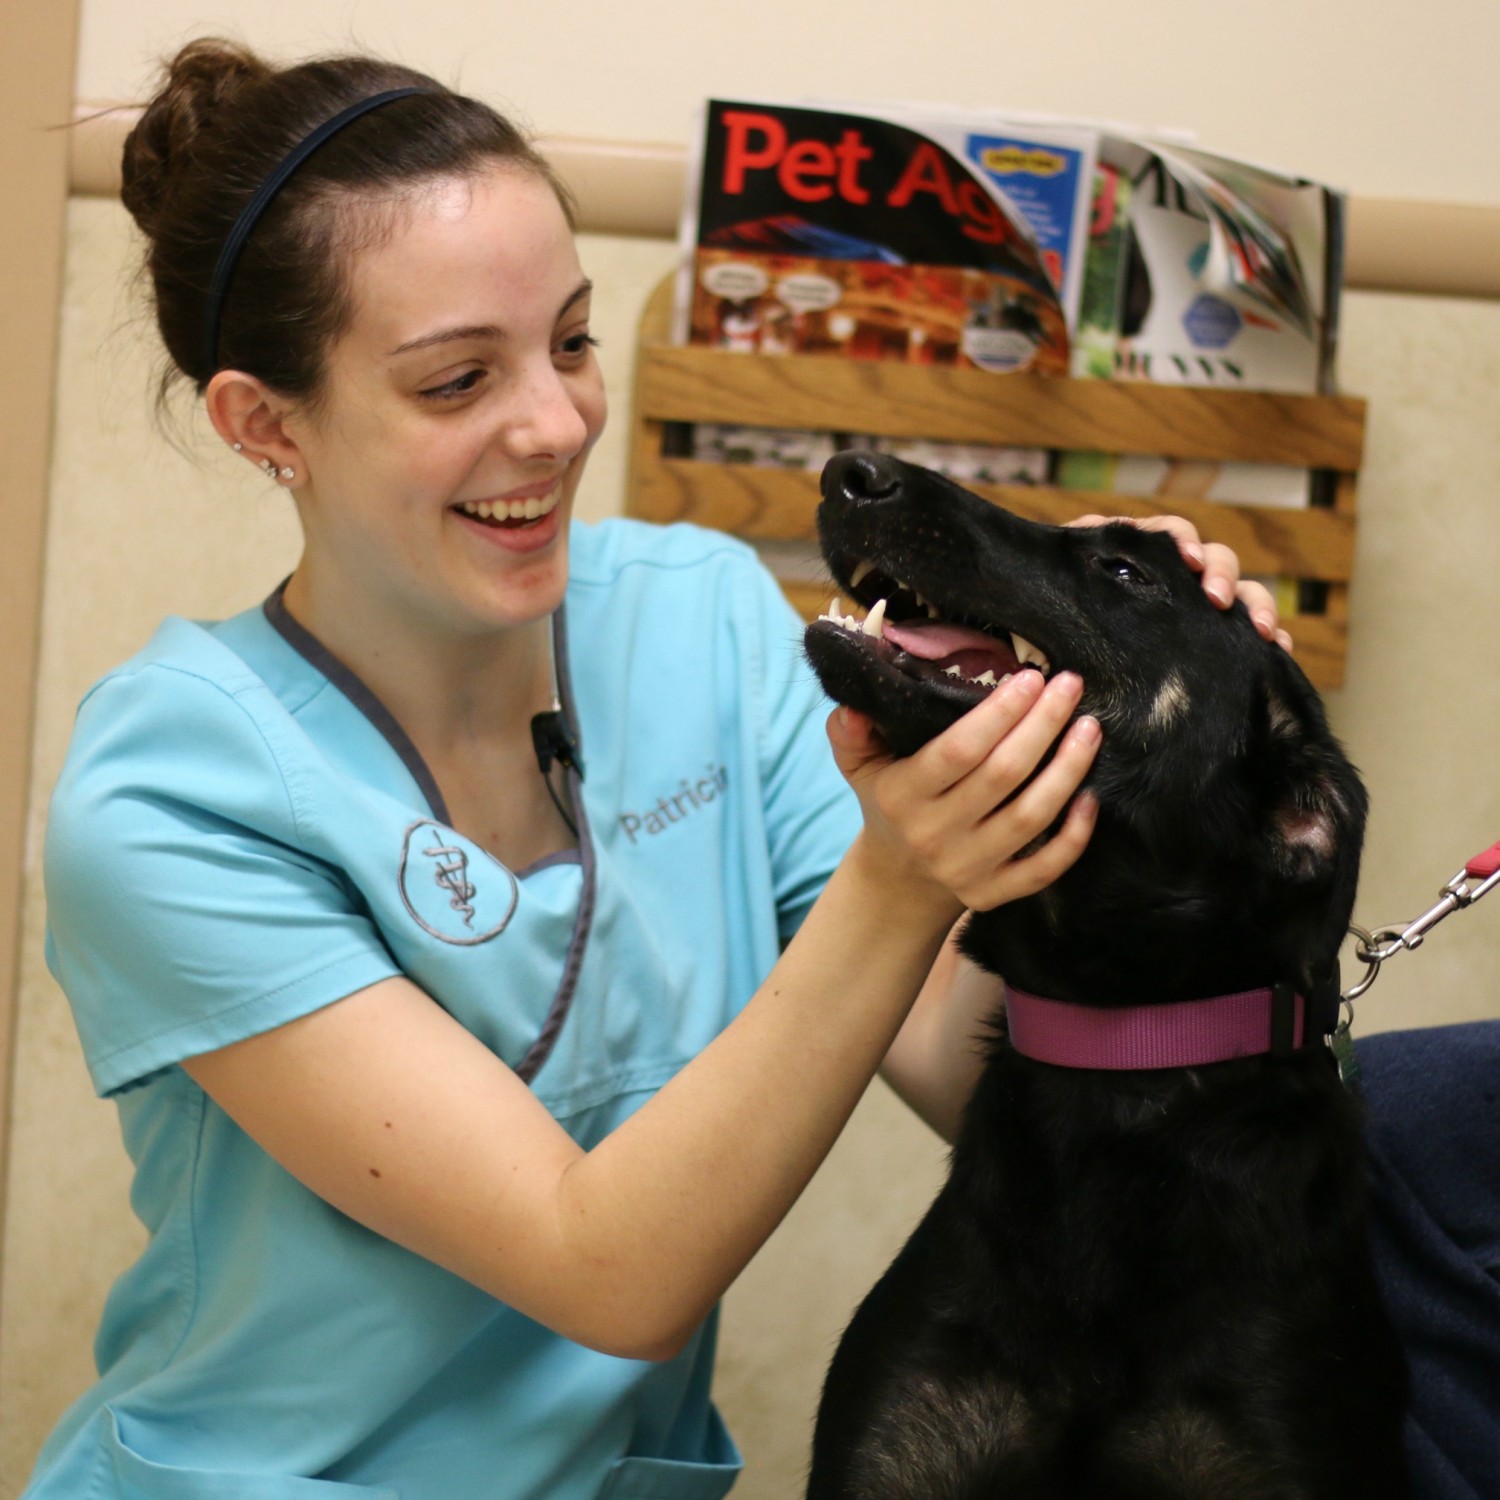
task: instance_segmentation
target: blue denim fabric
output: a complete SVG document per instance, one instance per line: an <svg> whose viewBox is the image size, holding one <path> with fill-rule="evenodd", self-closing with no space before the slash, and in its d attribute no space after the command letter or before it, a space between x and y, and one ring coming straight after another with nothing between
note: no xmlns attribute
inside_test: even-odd
<svg viewBox="0 0 1500 1500"><path fill-rule="evenodd" d="M1500 1019L1381 1035L1362 1040L1358 1048L1367 1107L1374 1190L1373 1251L1384 1294L1410 1363L1413 1396L1406 1436L1418 1500L1500 1500Z"/></svg>

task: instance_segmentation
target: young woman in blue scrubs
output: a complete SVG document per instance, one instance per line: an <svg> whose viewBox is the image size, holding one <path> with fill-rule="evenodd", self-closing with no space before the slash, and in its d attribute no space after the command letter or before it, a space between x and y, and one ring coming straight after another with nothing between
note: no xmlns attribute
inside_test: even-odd
<svg viewBox="0 0 1500 1500"><path fill-rule="evenodd" d="M1087 842L1093 808L1077 791L1099 738L1070 675L1019 674L919 756L891 764L862 721L827 710L798 655L798 624L743 546L692 528L570 524L574 496L606 409L566 201L543 161L492 111L406 69L354 58L278 70L227 44L197 43L179 55L126 149L125 201L146 234L158 320L174 368L197 388L222 439L289 493L306 537L297 571L264 605L215 625L169 620L143 652L94 687L82 707L48 830L49 959L73 1006L96 1088L117 1101L149 1245L111 1294L97 1346L100 1377L46 1444L29 1497L333 1497L719 1497L739 1463L708 1398L715 1303L802 1191L878 1067L927 1118L949 1125L973 1068L974 1016L995 997L944 945L958 915L1039 889ZM1235 592L1234 558L1178 531L1221 604ZM1267 634L1276 624L1263 592L1244 591ZM1056 756L1021 795L1007 800L1056 741ZM1061 829L1035 853L1019 854L1061 815Z"/></svg>

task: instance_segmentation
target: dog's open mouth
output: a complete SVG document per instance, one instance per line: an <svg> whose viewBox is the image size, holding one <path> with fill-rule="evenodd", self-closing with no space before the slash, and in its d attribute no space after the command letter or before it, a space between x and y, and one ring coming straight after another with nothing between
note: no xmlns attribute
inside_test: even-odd
<svg viewBox="0 0 1500 1500"><path fill-rule="evenodd" d="M1046 652L1019 634L1004 627L948 618L943 609L905 581L886 573L866 559L854 563L842 590L867 611L863 618L839 613L837 597L812 628L836 629L856 638L853 643L875 655L882 663L908 677L951 692L956 690L976 702L1013 674L1024 669L1038 670L1046 678L1053 670Z"/></svg>

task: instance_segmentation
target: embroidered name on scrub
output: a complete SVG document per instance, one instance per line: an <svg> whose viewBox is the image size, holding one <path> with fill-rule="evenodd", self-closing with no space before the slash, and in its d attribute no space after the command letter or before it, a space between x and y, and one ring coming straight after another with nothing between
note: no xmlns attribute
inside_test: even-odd
<svg viewBox="0 0 1500 1500"><path fill-rule="evenodd" d="M637 843L637 834L658 835L696 811L713 802L728 786L728 772L726 767L710 763L705 775L692 782L686 777L680 779L681 791L660 797L655 807L641 813L627 812L620 815L619 823L631 843Z"/></svg>

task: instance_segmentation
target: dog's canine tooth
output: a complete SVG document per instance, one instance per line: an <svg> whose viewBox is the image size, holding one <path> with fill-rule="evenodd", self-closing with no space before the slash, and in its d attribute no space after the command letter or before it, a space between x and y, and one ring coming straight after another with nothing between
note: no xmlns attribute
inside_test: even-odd
<svg viewBox="0 0 1500 1500"><path fill-rule="evenodd" d="M1024 665L1029 663L1037 665L1045 676L1050 670L1050 663L1044 654L1034 645L1012 631L1011 636L1012 648L1019 664Z"/></svg>
<svg viewBox="0 0 1500 1500"><path fill-rule="evenodd" d="M876 638L883 638L883 626L887 605L886 599L881 598L869 611L862 627L862 634Z"/></svg>
<svg viewBox="0 0 1500 1500"><path fill-rule="evenodd" d="M867 560L861 560L855 567L850 580L850 590L854 589L874 570L873 563Z"/></svg>

